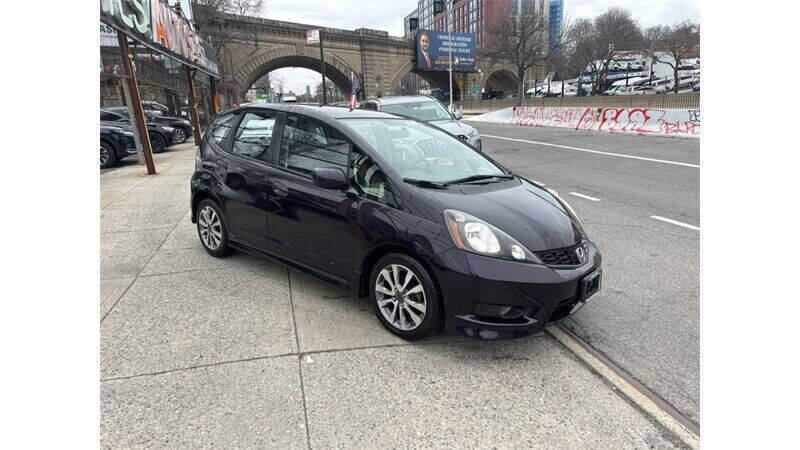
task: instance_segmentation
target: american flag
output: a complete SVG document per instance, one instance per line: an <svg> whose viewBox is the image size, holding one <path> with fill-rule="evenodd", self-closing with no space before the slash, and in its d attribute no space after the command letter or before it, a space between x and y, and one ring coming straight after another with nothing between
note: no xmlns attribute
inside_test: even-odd
<svg viewBox="0 0 800 450"><path fill-rule="evenodd" d="M357 89L356 86L356 81L354 73L351 70L351 91L349 99L349 107L352 109L356 109L358 106L356 94Z"/></svg>

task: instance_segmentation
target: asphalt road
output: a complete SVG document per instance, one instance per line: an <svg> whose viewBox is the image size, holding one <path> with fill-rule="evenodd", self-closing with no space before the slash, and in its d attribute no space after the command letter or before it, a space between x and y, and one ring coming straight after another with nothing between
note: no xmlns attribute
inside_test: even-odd
<svg viewBox="0 0 800 450"><path fill-rule="evenodd" d="M470 122L481 132L484 152L517 173L554 189L574 207L591 239L598 244L604 257L604 284L602 292L564 324L569 328L695 422L700 423L699 393L700 379L699 230L652 218L657 216L699 228L699 140L688 140Z"/></svg>

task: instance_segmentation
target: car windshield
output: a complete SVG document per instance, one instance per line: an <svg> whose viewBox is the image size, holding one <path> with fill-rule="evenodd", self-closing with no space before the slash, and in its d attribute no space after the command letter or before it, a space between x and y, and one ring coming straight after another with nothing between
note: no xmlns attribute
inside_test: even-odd
<svg viewBox="0 0 800 450"><path fill-rule="evenodd" d="M436 128L412 120L402 119L343 119L342 121L372 146L405 181L416 182L447 183L472 177L486 176L489 180L496 176L503 177L507 175L503 170L476 150L449 134Z"/></svg>
<svg viewBox="0 0 800 450"><path fill-rule="evenodd" d="M386 112L412 117L419 120L426 121L449 120L453 118L446 109L438 102L434 100L425 100L427 101L410 102L406 102L394 104L384 104L381 109Z"/></svg>

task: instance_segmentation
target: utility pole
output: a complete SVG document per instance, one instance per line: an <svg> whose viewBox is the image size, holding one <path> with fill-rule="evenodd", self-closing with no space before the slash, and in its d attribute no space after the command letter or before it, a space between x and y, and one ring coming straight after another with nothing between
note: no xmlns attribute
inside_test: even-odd
<svg viewBox="0 0 800 450"><path fill-rule="evenodd" d="M451 22L451 18L452 2L448 1L447 4L447 12L446 17L447 23L448 39L449 61L449 109L451 113L454 111L453 102L453 79L452 56L452 45Z"/></svg>
<svg viewBox="0 0 800 450"><path fill-rule="evenodd" d="M122 32L117 32L118 38L118 42L121 53L123 65L125 81L127 85L130 98L128 105L129 113L135 134L138 134L139 141L147 169L148 174L153 175L157 173L154 164L150 139L145 120L139 91L135 73L132 63L132 57L126 36Z"/></svg>
<svg viewBox="0 0 800 450"><path fill-rule="evenodd" d="M321 28L319 31L320 59L321 61L322 88L323 92L323 105L327 104L327 92L325 76L325 65L323 51L323 31Z"/></svg>

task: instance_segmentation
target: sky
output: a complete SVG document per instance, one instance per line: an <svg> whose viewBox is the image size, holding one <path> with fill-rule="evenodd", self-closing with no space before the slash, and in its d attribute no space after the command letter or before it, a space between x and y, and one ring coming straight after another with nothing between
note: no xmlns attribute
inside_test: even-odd
<svg viewBox="0 0 800 450"><path fill-rule="evenodd" d="M261 14L264 18L353 30L363 27L388 31L390 35L403 36L403 18L417 6L417 0L265 0L265 7ZM644 28L659 24L672 24L688 19L700 22L700 0L564 0L566 20L574 20L580 17L595 17L614 5L628 9ZM305 93L305 85L311 85L312 94L320 78L319 73L307 69L295 68L287 68L272 72L284 79L284 91L293 90L296 94ZM485 0L489 1L509 1L507 0Z"/></svg>

